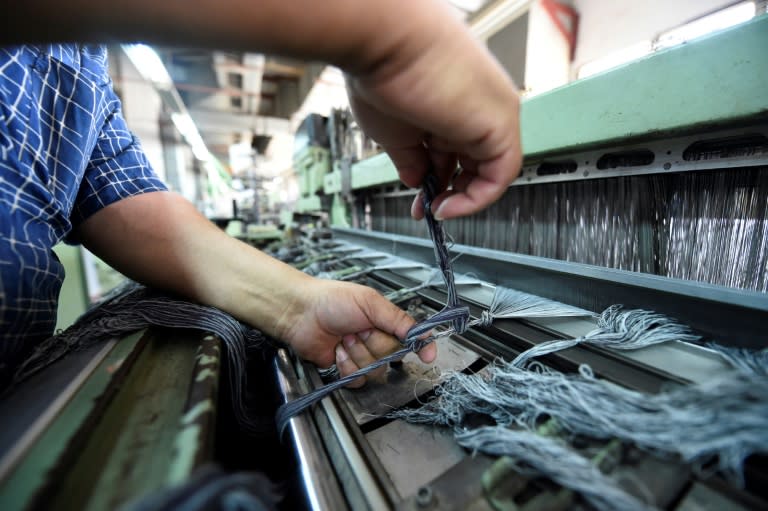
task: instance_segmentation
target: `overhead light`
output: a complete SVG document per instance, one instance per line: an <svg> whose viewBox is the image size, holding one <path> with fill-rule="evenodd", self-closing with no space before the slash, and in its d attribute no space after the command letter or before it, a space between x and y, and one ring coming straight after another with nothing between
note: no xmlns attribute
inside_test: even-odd
<svg viewBox="0 0 768 511"><path fill-rule="evenodd" d="M172 84L172 80L166 68L158 54L150 46L143 44L126 44L121 46L128 57L144 79L151 82L160 88L169 88Z"/></svg>
<svg viewBox="0 0 768 511"><path fill-rule="evenodd" d="M194 155L198 160L207 161L211 159L211 154L207 148L192 118L186 113L172 113L171 116L172 121L185 140L190 146Z"/></svg>
<svg viewBox="0 0 768 511"><path fill-rule="evenodd" d="M470 32L479 39L484 41L505 27L513 21L527 12L533 0L507 0L498 2L486 10L479 16L470 22Z"/></svg>
<svg viewBox="0 0 768 511"><path fill-rule="evenodd" d="M700 18L676 28L663 33L656 39L655 49L660 49L672 47L713 32L727 28L749 20L755 16L756 12L756 7L755 2L750 1L737 4L714 13Z"/></svg>
<svg viewBox="0 0 768 511"><path fill-rule="evenodd" d="M480 8L485 2L485 0L447 0L452 4L457 7L465 11L469 12L473 12Z"/></svg>

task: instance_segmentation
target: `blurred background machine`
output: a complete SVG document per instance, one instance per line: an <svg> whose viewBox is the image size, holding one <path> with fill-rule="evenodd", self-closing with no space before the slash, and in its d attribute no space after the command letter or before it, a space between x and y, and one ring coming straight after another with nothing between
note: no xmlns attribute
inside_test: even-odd
<svg viewBox="0 0 768 511"><path fill-rule="evenodd" d="M703 335L730 346L760 349L768 346L768 84L768 16L762 15L731 29L655 53L645 58L524 100L521 119L525 161L521 175L497 204L475 216L447 222L457 271L487 283L509 287L598 312L613 304L650 309L675 317ZM184 331L155 329L79 354L2 403L3 433L0 437L0 494L9 508L110 509L169 483L183 482L199 467L214 461L229 470L262 470L284 486L284 509L588 509L584 501L547 480L500 470L489 457L473 456L456 446L448 432L381 418L393 406L415 406L430 395L439 371L479 371L496 357L509 358L542 341L581 335L595 326L592 319L505 321L449 338L435 367L424 367L411 358L389 372L387 385L370 385L360 391L342 391L294 420L282 444L270 420L277 405L322 383L317 370L280 349L274 357L254 356L249 362L248 405L263 421L263 430L246 434L238 430L229 403L232 393L217 339ZM409 219L415 191L403 188L390 161L359 131L349 113L340 109L327 116L309 115L299 126L292 151L300 197L281 223L296 223L291 238L270 247L277 254L298 250L293 262L302 269L325 258L332 243L347 243L433 265L434 258L424 225ZM657 507L676 511L766 508L768 464L760 455L748 459L743 489L719 475L638 452L631 447L605 444L580 446L591 453L612 449L614 463L604 470L624 480ZM717 356L698 347L675 342L627 354L577 347L541 359L549 366L569 373L588 363L600 378L646 393L705 379L726 369ZM421 269L365 271L359 280L384 292L413 287L428 277ZM436 286L409 294L399 303L418 319L435 312L446 302L445 292ZM493 290L485 285L459 287L474 313L488 305ZM376 264L367 259L350 257L340 266L358 272Z"/></svg>

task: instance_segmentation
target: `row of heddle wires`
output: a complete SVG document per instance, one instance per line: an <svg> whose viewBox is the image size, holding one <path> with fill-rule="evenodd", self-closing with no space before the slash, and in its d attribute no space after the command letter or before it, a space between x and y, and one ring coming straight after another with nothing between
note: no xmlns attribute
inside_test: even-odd
<svg viewBox="0 0 768 511"><path fill-rule="evenodd" d="M660 245L660 270L662 275L763 292L768 291L768 168L736 169L715 172L680 174L658 181L659 189L655 194L665 196L666 213L658 225Z"/></svg>
<svg viewBox="0 0 768 511"><path fill-rule="evenodd" d="M753 291L768 291L768 167L747 169L742 168L674 174L619 177L510 187L498 202L477 214L451 221L450 230L454 243L593 265L691 280ZM372 199L371 208L374 229L397 234L425 237L423 231L416 231L410 219L411 196Z"/></svg>

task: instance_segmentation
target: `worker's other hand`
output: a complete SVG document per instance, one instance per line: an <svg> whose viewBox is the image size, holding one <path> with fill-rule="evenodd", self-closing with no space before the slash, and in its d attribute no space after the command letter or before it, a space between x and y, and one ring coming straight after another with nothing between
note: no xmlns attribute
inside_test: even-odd
<svg viewBox="0 0 768 511"><path fill-rule="evenodd" d="M453 188L440 194L431 208L439 220L475 213L497 200L519 174L522 160L519 136L519 99L513 83L487 50L471 36L466 27L440 2L420 2L425 7L419 10L423 18L409 25L421 27L420 33L404 32L400 45L392 48L389 55L369 71L346 75L352 111L363 130L386 150L397 168L401 180L410 187L419 187L431 164L445 188L450 182L458 161L462 171L453 181ZM411 214L417 219L423 218L423 205L417 195Z"/></svg>
<svg viewBox="0 0 768 511"><path fill-rule="evenodd" d="M278 326L278 337L287 342L299 356L321 367L328 367L335 363L343 377L402 347L399 339L403 339L414 322L412 318L373 289L356 284L313 278L302 291L297 303L291 307L292 312L284 317ZM430 344L419 352L420 359L428 364L436 358L436 345ZM369 378L381 377L387 368L383 367L369 374ZM362 386L366 381L364 376L351 384L351 388Z"/></svg>

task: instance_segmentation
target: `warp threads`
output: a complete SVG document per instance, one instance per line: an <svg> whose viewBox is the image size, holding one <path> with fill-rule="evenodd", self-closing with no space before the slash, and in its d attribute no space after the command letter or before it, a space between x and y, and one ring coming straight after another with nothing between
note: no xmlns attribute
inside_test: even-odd
<svg viewBox="0 0 768 511"><path fill-rule="evenodd" d="M548 341L537 345L519 355L512 361L512 366L523 367L530 359L566 349L581 344L588 344L599 347L623 350L632 350L674 340L692 342L700 341L701 337L691 332L689 328L666 316L651 311L639 310L622 310L622 305L613 305L605 310L599 317L597 328L580 338Z"/></svg>
<svg viewBox="0 0 768 511"><path fill-rule="evenodd" d="M458 444L475 452L479 451L492 456L508 456L515 460L521 473L532 472L545 475L562 486L577 492L599 511L628 510L646 511L654 507L645 504L619 487L616 481L601 472L594 463L555 440L529 431L511 430L504 427L481 427L471 430L457 429L455 436Z"/></svg>
<svg viewBox="0 0 768 511"><path fill-rule="evenodd" d="M453 220L451 232L459 244L637 272L764 292L768 289L768 165L753 168L727 169L689 173L675 173L517 186L511 186L499 200L478 214ZM420 237L425 237L410 220L411 197L371 197L370 219L374 231Z"/></svg>
<svg viewBox="0 0 768 511"><path fill-rule="evenodd" d="M476 324L483 326L489 326L494 319L547 317L594 316L592 312L576 307L501 286L496 286L489 310L483 312L480 319Z"/></svg>
<svg viewBox="0 0 768 511"><path fill-rule="evenodd" d="M180 328L190 328L214 334L225 344L233 397L232 401L235 415L242 426L251 431L262 430L246 413L243 392L246 380L246 351L264 348L267 342L261 332L241 323L229 315L215 308L188 302L171 297L129 281L112 292L99 304L85 313L69 328L41 343L16 372L12 386L59 359L71 351L83 349L110 338L123 336L153 326Z"/></svg>
<svg viewBox="0 0 768 511"><path fill-rule="evenodd" d="M736 371L732 371L703 383L681 387L654 395L637 392L594 378L588 366L582 366L579 374L567 375L536 365L537 371L524 370L508 362L497 362L481 374L469 375L455 373L436 389L436 398L420 408L393 412L390 416L411 422L461 427L466 417L475 414L488 417L500 427L515 426L533 431L543 419L554 419L564 432L599 439L616 438L630 442L647 451L664 455L679 455L684 461L702 464L716 457L719 469L736 484L742 484L743 462L751 453L768 452L768 379Z"/></svg>

